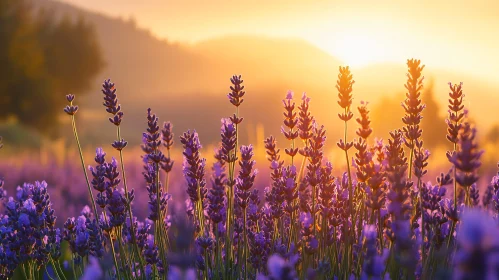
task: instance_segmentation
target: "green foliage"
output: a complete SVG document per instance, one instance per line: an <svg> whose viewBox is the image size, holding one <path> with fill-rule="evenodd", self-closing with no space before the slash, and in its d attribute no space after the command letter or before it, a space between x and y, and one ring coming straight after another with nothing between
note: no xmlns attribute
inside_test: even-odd
<svg viewBox="0 0 499 280"><path fill-rule="evenodd" d="M23 124L33 128L47 135L54 135L60 110L65 101L64 96L68 93L82 93L86 90L94 77L104 65L100 49L93 28L81 18L75 20L65 17L58 21L51 12L45 11L35 12L25 0L6 0L0 2L0 58L0 121L13 117Z"/></svg>

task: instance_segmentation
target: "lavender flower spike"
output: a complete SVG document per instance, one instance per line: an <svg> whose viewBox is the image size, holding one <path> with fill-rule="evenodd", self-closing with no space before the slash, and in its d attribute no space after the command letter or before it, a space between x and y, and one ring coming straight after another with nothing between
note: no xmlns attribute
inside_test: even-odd
<svg viewBox="0 0 499 280"><path fill-rule="evenodd" d="M66 95L66 97L67 100L70 104L65 107L64 110L65 113L71 116L75 115L78 110L78 106L74 105L73 106L73 102L75 98L75 96L71 94Z"/></svg>
<svg viewBox="0 0 499 280"><path fill-rule="evenodd" d="M231 87L230 85L231 92L226 96L230 99L229 100L234 106L239 107L243 102L243 96L245 95L244 86L242 85L243 81L241 78L241 75L237 76L238 75L234 75L230 80L233 85Z"/></svg>
<svg viewBox="0 0 499 280"><path fill-rule="evenodd" d="M123 113L121 110L121 106L118 102L115 85L110 79L106 79L102 85L102 92L104 95L104 101L103 105L106 107L106 111L112 115L109 119L109 121L117 126L121 124Z"/></svg>

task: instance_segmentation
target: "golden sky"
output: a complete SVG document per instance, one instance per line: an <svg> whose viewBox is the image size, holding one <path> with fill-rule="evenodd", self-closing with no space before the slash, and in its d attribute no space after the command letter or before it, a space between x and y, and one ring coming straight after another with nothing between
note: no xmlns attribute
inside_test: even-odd
<svg viewBox="0 0 499 280"><path fill-rule="evenodd" d="M430 1L380 0L374 1L306 0L262 0L240 1L217 0L60 0L113 16L134 17L139 26L150 29L156 36L175 41L194 43L198 41L214 37L232 34L255 34L276 37L290 37L301 38L308 41L348 64L355 66L361 66L379 62L405 63L406 58L415 57L421 59L427 67L435 67L477 75L496 80L499 76L499 1Z"/></svg>

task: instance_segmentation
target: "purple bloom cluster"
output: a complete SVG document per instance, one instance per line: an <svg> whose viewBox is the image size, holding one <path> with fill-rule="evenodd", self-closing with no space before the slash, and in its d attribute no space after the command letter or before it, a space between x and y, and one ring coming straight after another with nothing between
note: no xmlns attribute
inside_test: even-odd
<svg viewBox="0 0 499 280"><path fill-rule="evenodd" d="M201 146L198 134L194 131L187 131L181 136L180 140L183 146L184 151L183 153L184 157L183 172L188 184L187 193L193 204L201 202L202 208L198 211L203 211L205 204L205 199L207 191L206 186L206 181L204 178L206 159L201 158L200 152Z"/></svg>
<svg viewBox="0 0 499 280"><path fill-rule="evenodd" d="M60 244L61 238L59 230L55 228L56 217L50 199L47 188L47 182L37 182L33 184L25 183L24 185L17 188L16 198L10 197L5 204L5 214L0 221L0 236L2 240L0 250L0 272L2 278L11 278L16 267L23 263L32 262L41 267L47 264L51 258L56 260L60 255Z"/></svg>
<svg viewBox="0 0 499 280"><path fill-rule="evenodd" d="M458 143L459 150L447 154L449 161L453 163L458 172L456 178L455 178L457 182L466 189L468 189L478 181L478 169L481 165L480 158L484 151L479 150L476 140L476 129L472 127L470 123L464 122L459 132Z"/></svg>
<svg viewBox="0 0 499 280"><path fill-rule="evenodd" d="M103 82L102 87L102 92L104 96L104 101L103 105L105 106L108 113L112 115L109 119L110 122L117 126L120 125L124 114L121 110L121 106L118 102L117 96L116 92L117 90L114 83L113 84L109 78Z"/></svg>
<svg viewBox="0 0 499 280"><path fill-rule="evenodd" d="M238 136L242 119L238 114L245 95L242 76L232 76L228 98L236 113L221 123L221 142L215 152L209 187L205 177L206 159L201 156L202 146L196 131L189 130L180 136L184 159L182 168L188 197L185 204L187 216L179 203L168 209L168 188L170 175L175 177L172 160L174 137L172 123L166 122L160 127L158 117L147 109L147 131L142 135L143 173L148 199L149 218L141 222L132 211L132 203L146 203L135 198L135 191L128 192L122 149L128 144L120 136L120 127L123 116L114 85L109 79L103 83L104 105L118 131L118 139L111 145L119 152L121 164L113 157L110 161L102 148L97 149L93 165L83 169L93 212L87 205L76 217L68 218L61 229L56 228L56 220L45 182L26 183L17 188L15 197L8 198L0 179L0 196L5 212L0 218L0 279L11 278L17 268L25 278L39 279L44 268L49 278L64 279L71 269L73 278L103 277L102 268L109 268L107 257L112 257L114 264L107 274L117 279L419 279L430 279L451 276L456 279L478 279L497 278L499 263L496 238L499 207L499 173L488 185L480 203L478 170L483 152L479 150L475 129L465 115L461 85L451 86L447 138L456 146L447 156L454 169L436 178L436 184L422 181L428 169L429 153L423 147L421 123L424 106L421 102L422 66L419 60L408 60L407 98L402 106L406 113L403 119L404 128L392 131L387 142L368 140L372 133L367 103L361 102L358 108L356 139L348 141L347 122L353 118L353 76L348 67L340 67L337 84L341 120L345 122L344 137L338 142L339 151L346 156L346 171L331 164L326 147L326 128L317 124L311 112L310 99L305 93L296 109L292 91L283 99L284 119L281 131L288 142L283 158L276 137L270 136L263 141L270 169L264 196L258 188L254 149L252 145L240 145ZM75 97L68 94L65 112L70 115L82 165L85 163L76 128L74 115L79 108L73 104ZM449 200L447 187L455 183L454 198ZM348 150L354 146L356 151L351 165ZM60 263L68 259L72 261L62 268Z"/></svg>

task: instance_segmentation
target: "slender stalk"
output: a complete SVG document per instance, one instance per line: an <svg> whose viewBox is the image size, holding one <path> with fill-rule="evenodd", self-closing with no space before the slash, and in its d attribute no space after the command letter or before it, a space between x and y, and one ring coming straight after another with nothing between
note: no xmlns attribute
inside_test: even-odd
<svg viewBox="0 0 499 280"><path fill-rule="evenodd" d="M410 153L409 168L408 175L408 179L410 180L412 176L412 169L414 154L414 143L415 142L411 141L411 148L412 146Z"/></svg>
<svg viewBox="0 0 499 280"><path fill-rule="evenodd" d="M59 280L63 279L59 274L56 266L53 259L50 256L50 261L52 265L53 270L55 273L58 279L61 279ZM63 276L65 275L63 274L62 274ZM48 272L47 273L48 275ZM65 277L64 278L65 280Z"/></svg>
<svg viewBox="0 0 499 280"><path fill-rule="evenodd" d="M454 209L457 209L457 183L456 179L457 175L456 167L454 164L453 169L453 173L454 181L453 179L454 189ZM457 149L457 143L454 143L454 153ZM457 121L456 124L457 126Z"/></svg>
<svg viewBox="0 0 499 280"><path fill-rule="evenodd" d="M348 154L348 150L345 149L345 153L347 168L348 175L349 193L349 214L353 216L354 216L353 211L353 199L354 201L353 192L353 187L351 173L350 163ZM346 243L345 245L346 267L346 273L351 270L350 269L350 237L348 234L348 230L346 224L344 227L345 233L344 231ZM344 126L344 140L346 146L347 144L347 131L348 127L347 122L345 119ZM349 110L348 106L346 109L345 107L345 115L347 115ZM354 226L354 223L352 223L352 226Z"/></svg>
<svg viewBox="0 0 499 280"><path fill-rule="evenodd" d="M228 203L227 211L226 234L226 268L227 274L229 270L229 265L231 264L233 257L232 243L232 239L234 220L234 215L233 211L234 203L234 192L233 185L235 173L235 168L237 155L238 143L238 135L239 131L237 122L234 125L236 138L235 141L235 147L233 151L229 151L229 155L232 152L234 157L232 159L233 161L229 163L229 180L230 184L227 193L227 205ZM238 119L239 117L239 108L240 107L236 106L236 111L235 118ZM226 276L229 276L228 273Z"/></svg>
<svg viewBox="0 0 499 280"><path fill-rule="evenodd" d="M421 216L421 231L422 237L421 248L422 256L421 254L422 264L424 268L425 262L425 257L426 259L425 250L425 226L424 211L422 194L421 187L421 180L422 179L418 178L417 184L419 192L419 197L420 203L419 201L420 206Z"/></svg>
<svg viewBox="0 0 499 280"><path fill-rule="evenodd" d="M244 277L245 280L249 278L247 278L248 265L248 261L247 261L249 256L248 251L247 229L247 209L245 206L244 211L243 221L244 239L244 249L243 247L244 253Z"/></svg>
<svg viewBox="0 0 499 280"><path fill-rule="evenodd" d="M25 279L29 279L27 276L24 262L22 265L22 269L21 270Z"/></svg>
<svg viewBox="0 0 499 280"><path fill-rule="evenodd" d="M316 208L315 210L316 204L316 186L312 186L312 213L313 227L313 231L315 237L316 235Z"/></svg>
<svg viewBox="0 0 499 280"><path fill-rule="evenodd" d="M112 237L112 233L110 230L109 235L110 243L112 251L114 264L115 266L116 272L118 279L122 279L121 276L121 272L120 274L118 263L116 258L116 254L114 246L114 242ZM103 211L103 212L104 217L106 224L108 220L107 216L106 211Z"/></svg>
<svg viewBox="0 0 499 280"><path fill-rule="evenodd" d="M61 265L57 262L55 262L51 257L50 259L51 261L53 266L56 271L59 270L60 274L61 276L62 274L62 278L59 277L59 279L62 279L67 280L67 279L64 272L60 266Z"/></svg>
<svg viewBox="0 0 499 280"><path fill-rule="evenodd" d="M135 228L131 206L131 202L129 198L127 184L124 162L123 152L120 148L119 152L121 165L122 176L125 193L125 195L127 202L127 206L130 222L130 227L131 235L133 246L133 252L139 263L141 268L141 278L143 278L145 274L145 267L142 259L140 255L138 246L136 241ZM121 131L120 126L117 126L117 140L120 141L121 139ZM133 265L135 268L135 261Z"/></svg>
<svg viewBox="0 0 499 280"><path fill-rule="evenodd" d="M82 150L77 131L76 126L75 115L71 115L72 126L74 135L77 145L79 153L81 163L86 182L90 199L91 199L93 209L96 220L98 216L98 214L95 202L88 177L87 171L85 167L84 159Z"/></svg>
<svg viewBox="0 0 499 280"><path fill-rule="evenodd" d="M44 266L44 267L46 274L50 280L55 280L55 279L51 277L49 272L48 271L46 266Z"/></svg>
<svg viewBox="0 0 499 280"><path fill-rule="evenodd" d="M77 274L75 269L75 265L74 258L73 256L72 263L72 270L74 278L74 279L78 279Z"/></svg>

